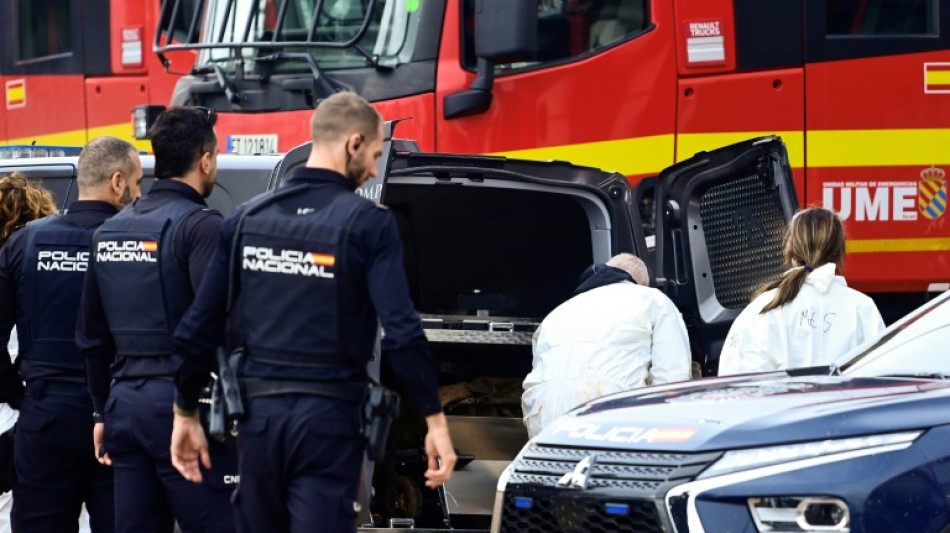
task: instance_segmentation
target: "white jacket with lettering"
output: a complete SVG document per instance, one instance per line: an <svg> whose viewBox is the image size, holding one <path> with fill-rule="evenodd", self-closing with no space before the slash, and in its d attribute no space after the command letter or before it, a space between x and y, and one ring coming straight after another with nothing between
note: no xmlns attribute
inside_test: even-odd
<svg viewBox="0 0 950 533"><path fill-rule="evenodd" d="M844 277L835 275L836 264L829 263L810 271L798 295L788 304L761 314L761 310L773 299L777 289L765 292L750 303L735 321L728 334L720 358L718 375L725 375L806 367L829 364L842 355L876 335L885 327L881 315L871 298L847 286Z"/></svg>
<svg viewBox="0 0 950 533"><path fill-rule="evenodd" d="M670 299L659 290L627 281L608 284L576 295L553 310L543 321L535 335L533 345L533 369L524 379L522 402L525 424L532 438L556 418L581 403L604 395L644 386L650 374L654 384L690 379L691 354L686 329L678 310Z"/></svg>

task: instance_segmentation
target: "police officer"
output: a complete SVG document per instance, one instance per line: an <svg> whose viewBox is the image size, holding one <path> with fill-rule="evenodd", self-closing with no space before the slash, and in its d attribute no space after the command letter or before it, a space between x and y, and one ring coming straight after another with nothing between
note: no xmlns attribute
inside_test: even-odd
<svg viewBox="0 0 950 533"><path fill-rule="evenodd" d="M16 429L15 463L18 476L12 512L13 531L76 531L81 505L86 502L93 532L112 532L114 525L112 470L94 460L92 404L85 385L85 366L72 341L93 232L120 208L140 196L138 187L143 175L140 158L131 143L112 137L98 137L90 142L79 155L77 176L78 198L64 215L56 214L28 223L21 231L16 232L0 253L0 338L5 336L16 322L19 347L19 375L7 357L0 357L0 383L20 385L20 378L27 384Z"/></svg>
<svg viewBox="0 0 950 533"><path fill-rule="evenodd" d="M176 345L184 357L172 441L172 461L185 477L198 482L209 462L206 440L198 420L192 416L200 381L190 376L203 374L225 328L224 314L230 288L238 291L229 315L229 345L246 351L241 371L245 388L245 416L239 427L240 485L234 498L240 529L247 532L300 531L343 532L356 530L357 496L363 448L358 436L356 411L359 399L342 391L362 390L366 380L366 364L372 353L378 315L385 331L382 359L413 395L429 424L425 445L429 460L426 485L435 487L449 479L456 460L438 394L436 375L429 348L409 295L402 260L402 245L391 213L353 193L368 177L374 176L383 141L381 117L363 98L345 91L321 101L311 120L313 147L305 167L298 168L275 194L259 197L226 221L218 247L196 300L176 332ZM234 264L236 280L229 284L229 264Z"/></svg>
<svg viewBox="0 0 950 533"><path fill-rule="evenodd" d="M177 107L161 113L150 133L155 159L155 182L147 195L104 224L95 234L76 330L76 343L85 359L96 419L95 444L101 462L115 466L116 531L123 532L170 531L175 519L183 532L230 531L234 522L229 508L214 510L225 505L227 493L207 484L195 485L182 478L170 463L168 443L172 425L173 380L181 361L173 355L172 334L202 278L219 233L222 217L204 203L216 182L218 145L214 127L216 116L208 109Z"/></svg>

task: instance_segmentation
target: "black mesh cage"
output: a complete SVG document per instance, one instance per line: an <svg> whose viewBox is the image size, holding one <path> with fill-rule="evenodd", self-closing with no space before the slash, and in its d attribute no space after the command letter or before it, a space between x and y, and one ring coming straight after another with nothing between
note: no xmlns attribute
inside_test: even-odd
<svg viewBox="0 0 950 533"><path fill-rule="evenodd" d="M767 188L768 183L753 172L746 177L723 184L711 187L701 198L699 213L704 232L715 295L724 308L743 308L748 304L752 294L760 284L777 276L783 272L783 243L786 224L782 211L773 191Z"/></svg>

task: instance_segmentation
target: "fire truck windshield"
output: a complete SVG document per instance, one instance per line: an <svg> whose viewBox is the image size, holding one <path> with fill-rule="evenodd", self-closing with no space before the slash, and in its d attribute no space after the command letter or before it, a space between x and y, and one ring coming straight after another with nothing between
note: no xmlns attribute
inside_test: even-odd
<svg viewBox="0 0 950 533"><path fill-rule="evenodd" d="M418 0L209 0L201 13L189 8L195 0L168 0L163 4L161 34L156 45L156 52L183 49L200 49L196 67L212 64L227 74L283 73L360 68L370 66L392 67L410 60L418 31Z"/></svg>

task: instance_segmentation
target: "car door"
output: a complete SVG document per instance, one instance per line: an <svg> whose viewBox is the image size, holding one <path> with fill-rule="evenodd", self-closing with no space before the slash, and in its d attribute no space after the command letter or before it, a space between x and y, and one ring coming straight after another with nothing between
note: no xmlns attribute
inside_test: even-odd
<svg viewBox="0 0 950 533"><path fill-rule="evenodd" d="M696 349L705 353L704 375L715 375L718 365L718 356L728 329L760 284L783 272L783 242L786 225L799 207L785 145L779 137L770 136L748 140L711 151L698 153L692 157L662 171L657 180L655 192L656 242L655 258L656 284L668 294L682 312Z"/></svg>
<svg viewBox="0 0 950 533"><path fill-rule="evenodd" d="M75 185L76 173L76 158L71 158L58 161L47 159L40 161L25 159L4 160L4 165L0 165L0 175L7 175L16 171L29 179L38 182L52 193L55 205L61 211L65 209L69 203L77 198L77 189Z"/></svg>

